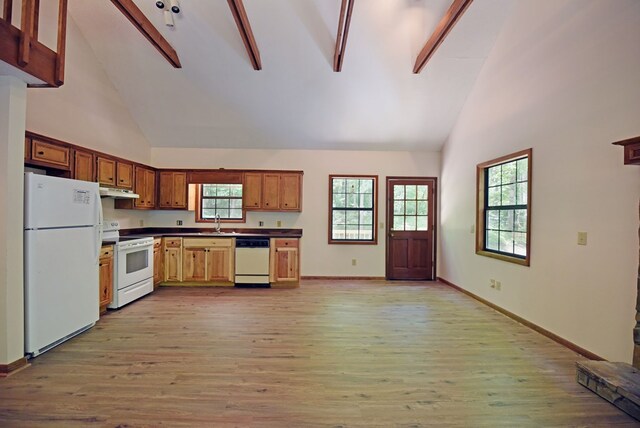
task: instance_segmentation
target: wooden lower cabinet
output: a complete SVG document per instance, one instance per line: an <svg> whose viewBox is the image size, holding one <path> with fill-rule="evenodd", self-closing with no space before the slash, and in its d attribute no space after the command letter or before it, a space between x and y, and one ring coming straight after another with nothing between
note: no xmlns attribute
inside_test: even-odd
<svg viewBox="0 0 640 428"><path fill-rule="evenodd" d="M105 312L107 306L111 301L113 297L113 282L114 276L113 253L114 249L112 245L107 246L103 246L101 250L99 261L99 306L101 314Z"/></svg>
<svg viewBox="0 0 640 428"><path fill-rule="evenodd" d="M274 287L283 286L293 286L299 283L300 278L299 271L299 239L288 239L272 238L270 245L270 281Z"/></svg>
<svg viewBox="0 0 640 428"><path fill-rule="evenodd" d="M206 265L207 259L206 248L190 248L185 246L183 253L183 281L194 282L201 282L206 281Z"/></svg>
<svg viewBox="0 0 640 428"><path fill-rule="evenodd" d="M182 281L182 268L183 264L182 259L182 238L163 238L164 258L164 282L178 282Z"/></svg>
<svg viewBox="0 0 640 428"><path fill-rule="evenodd" d="M183 243L183 282L222 283L234 283L235 239L231 238L184 238Z"/></svg>
<svg viewBox="0 0 640 428"><path fill-rule="evenodd" d="M163 259L162 242L161 238L154 238L153 257L154 266L153 270L154 274L153 276L154 290L158 287L158 285L162 282L164 278Z"/></svg>

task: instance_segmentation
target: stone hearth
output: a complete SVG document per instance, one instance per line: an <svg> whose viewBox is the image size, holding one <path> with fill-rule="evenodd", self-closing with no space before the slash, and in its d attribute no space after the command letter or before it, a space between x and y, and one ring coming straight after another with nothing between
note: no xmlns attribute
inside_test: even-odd
<svg viewBox="0 0 640 428"><path fill-rule="evenodd" d="M605 361L588 361L584 362L577 362L577 381L581 384L616 406L636 419L640 420L640 371L629 364L623 363L613 363Z"/></svg>

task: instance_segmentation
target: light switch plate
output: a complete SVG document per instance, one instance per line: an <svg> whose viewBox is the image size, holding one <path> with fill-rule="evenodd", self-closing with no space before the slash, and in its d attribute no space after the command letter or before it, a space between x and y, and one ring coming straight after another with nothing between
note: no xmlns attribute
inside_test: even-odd
<svg viewBox="0 0 640 428"><path fill-rule="evenodd" d="M578 245L581 245L586 246L587 244L587 232L578 232L578 236L577 241Z"/></svg>

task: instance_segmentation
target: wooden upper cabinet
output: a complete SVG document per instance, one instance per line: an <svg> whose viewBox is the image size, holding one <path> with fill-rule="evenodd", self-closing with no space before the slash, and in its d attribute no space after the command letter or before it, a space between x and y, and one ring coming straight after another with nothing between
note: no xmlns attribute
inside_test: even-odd
<svg viewBox="0 0 640 428"><path fill-rule="evenodd" d="M25 137L24 154L25 163L29 160L31 159L31 140L29 137Z"/></svg>
<svg viewBox="0 0 640 428"><path fill-rule="evenodd" d="M116 187L122 188L131 189L133 185L133 164L120 161L117 161L117 180Z"/></svg>
<svg viewBox="0 0 640 428"><path fill-rule="evenodd" d="M268 210L278 210L279 206L280 180L280 174L276 173L265 173L263 177L263 182L262 191L263 209Z"/></svg>
<svg viewBox="0 0 640 428"><path fill-rule="evenodd" d="M139 166L135 166L135 183L134 192L138 194L140 198L134 200L134 207L147 209L155 207L155 171Z"/></svg>
<svg viewBox="0 0 640 428"><path fill-rule="evenodd" d="M116 199L114 203L115 208L120 209L154 209L156 205L156 200L155 195L156 191L155 181L156 175L154 170L135 164L134 169L133 191L140 196L136 199Z"/></svg>
<svg viewBox="0 0 640 428"><path fill-rule="evenodd" d="M160 208L173 209L187 209L187 176L186 172L162 171L159 174L159 198L158 205Z"/></svg>
<svg viewBox="0 0 640 428"><path fill-rule="evenodd" d="M90 181L94 181L94 157L92 153L79 150L74 150L74 161L73 178L79 180Z"/></svg>
<svg viewBox="0 0 640 428"><path fill-rule="evenodd" d="M98 156L96 161L97 169L97 181L101 184L110 187L116 187L116 161L112 159Z"/></svg>
<svg viewBox="0 0 640 428"><path fill-rule="evenodd" d="M38 165L66 170L71 170L71 151L70 147L61 145L46 141L44 141L33 138L31 141L31 161Z"/></svg>
<svg viewBox="0 0 640 428"><path fill-rule="evenodd" d="M275 211L301 211L302 203L302 172L275 172L246 172L244 176L244 201L243 205L246 210Z"/></svg>
<svg viewBox="0 0 640 428"><path fill-rule="evenodd" d="M301 174L293 173L282 173L280 176L280 210L301 211L301 182L302 178Z"/></svg>
<svg viewBox="0 0 640 428"><path fill-rule="evenodd" d="M243 205L245 209L258 209L262 208L262 187L263 173L248 172L244 174L243 197Z"/></svg>
<svg viewBox="0 0 640 428"><path fill-rule="evenodd" d="M156 175L154 170L144 169L145 181L145 192L147 204L147 207L151 208L155 208L156 202L155 203L156 195L156 190L155 181Z"/></svg>
<svg viewBox="0 0 640 428"><path fill-rule="evenodd" d="M129 189L133 188L133 164L125 161L118 161L114 159L101 156L98 156L96 161L97 177L97 181L101 184L108 187L115 187Z"/></svg>

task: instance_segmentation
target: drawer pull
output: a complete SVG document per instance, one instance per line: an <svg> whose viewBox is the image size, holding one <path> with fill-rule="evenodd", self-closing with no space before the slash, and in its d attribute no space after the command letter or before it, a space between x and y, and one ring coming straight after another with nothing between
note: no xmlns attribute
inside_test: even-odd
<svg viewBox="0 0 640 428"><path fill-rule="evenodd" d="M40 155L44 155L44 152L42 151L38 151L37 154Z"/></svg>

